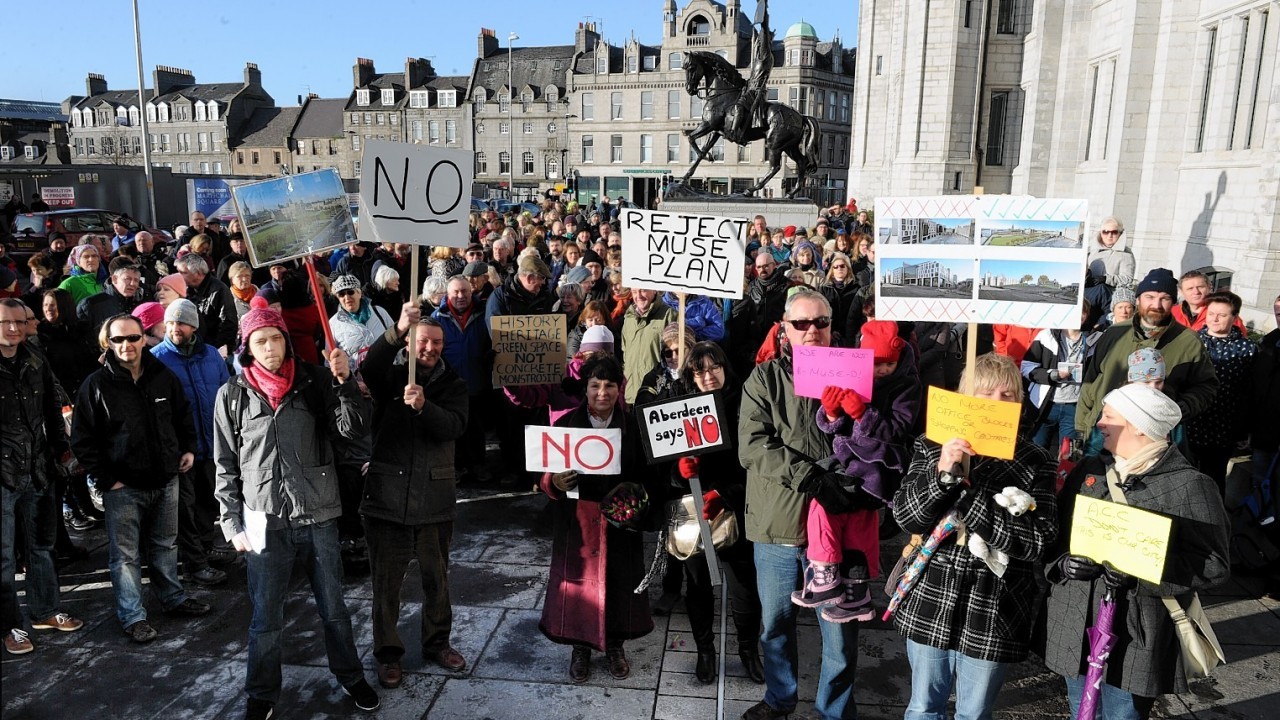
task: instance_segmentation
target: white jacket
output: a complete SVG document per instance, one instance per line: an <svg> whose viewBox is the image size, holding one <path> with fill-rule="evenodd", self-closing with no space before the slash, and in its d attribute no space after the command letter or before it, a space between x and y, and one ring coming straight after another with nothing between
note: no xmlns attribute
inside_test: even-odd
<svg viewBox="0 0 1280 720"><path fill-rule="evenodd" d="M380 307L371 303L371 316L366 324L361 324L344 310L340 309L329 319L335 342L350 357L352 371L357 370L370 345L390 327L394 324L386 311ZM368 302L367 298L361 302Z"/></svg>

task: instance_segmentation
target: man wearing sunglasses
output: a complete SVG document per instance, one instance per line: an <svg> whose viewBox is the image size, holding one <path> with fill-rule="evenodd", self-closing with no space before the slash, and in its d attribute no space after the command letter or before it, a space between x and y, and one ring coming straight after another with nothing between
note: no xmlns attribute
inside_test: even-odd
<svg viewBox="0 0 1280 720"><path fill-rule="evenodd" d="M157 631L149 624L143 603L142 554L147 555L151 588L168 614L192 617L208 613L210 605L187 596L178 576L176 543L178 526L179 474L192 470L198 443L190 404L177 376L147 350L142 323L131 315L121 314L108 319L101 328L98 341L106 352L104 366L89 376L79 389L72 426L71 445L74 454L103 495L109 543L109 565L118 618L127 636L135 643L147 643L157 638Z"/></svg>
<svg viewBox="0 0 1280 720"><path fill-rule="evenodd" d="M795 395L791 349L797 346L822 347L831 345L831 308L824 296L812 290L800 289L787 300L782 323L785 339L778 357L756 366L744 384L739 419L739 458L747 473L745 526L747 538L753 542L762 614L761 654L766 682L765 699L745 712L743 720L768 720L792 713L797 705L798 668L796 662L798 608L790 600L790 592L800 585L807 562L805 555L807 496L797 490L804 481L825 474L818 462L831 454L830 441L817 425L816 416L821 407L818 400ZM822 718L842 718L852 711L858 623L832 623L818 617L822 641L822 658L815 707Z"/></svg>

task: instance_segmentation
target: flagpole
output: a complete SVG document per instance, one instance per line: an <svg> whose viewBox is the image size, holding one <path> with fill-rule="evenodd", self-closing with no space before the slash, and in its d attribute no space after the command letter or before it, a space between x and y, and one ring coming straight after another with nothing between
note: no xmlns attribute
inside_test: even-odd
<svg viewBox="0 0 1280 720"><path fill-rule="evenodd" d="M155 227L159 226L157 215L151 155L149 125L146 110L145 81L140 30L140 20L138 0L132 0L134 27L140 117L141 121L143 161L150 226Z"/></svg>

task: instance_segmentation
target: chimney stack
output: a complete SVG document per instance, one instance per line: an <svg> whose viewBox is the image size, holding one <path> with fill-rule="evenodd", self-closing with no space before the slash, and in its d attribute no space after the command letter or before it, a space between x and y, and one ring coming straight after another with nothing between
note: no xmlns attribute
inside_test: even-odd
<svg viewBox="0 0 1280 720"><path fill-rule="evenodd" d="M585 23L579 22L575 38L575 52L580 54L594 51L600 39L599 35L596 31L595 23Z"/></svg>
<svg viewBox="0 0 1280 720"><path fill-rule="evenodd" d="M422 86L436 75L436 73L430 61L424 58L407 58L405 69L406 89L414 89Z"/></svg>
<svg viewBox="0 0 1280 720"><path fill-rule="evenodd" d="M195 84L195 78L191 71L174 67L158 65L153 73L155 97L161 96L177 89Z"/></svg>
<svg viewBox="0 0 1280 720"><path fill-rule="evenodd" d="M87 77L86 86L87 96L91 97L108 91L108 84L103 74L89 73Z"/></svg>
<svg viewBox="0 0 1280 720"><path fill-rule="evenodd" d="M500 50L500 44L493 29L481 28L480 34L478 40L478 57L481 59L491 56Z"/></svg>
<svg viewBox="0 0 1280 720"><path fill-rule="evenodd" d="M247 62L244 71L244 85L247 87L261 87L261 73L256 63Z"/></svg>
<svg viewBox="0 0 1280 720"><path fill-rule="evenodd" d="M376 73L373 60L365 58L357 58L356 63L353 68L353 80L355 89L367 86L372 80Z"/></svg>

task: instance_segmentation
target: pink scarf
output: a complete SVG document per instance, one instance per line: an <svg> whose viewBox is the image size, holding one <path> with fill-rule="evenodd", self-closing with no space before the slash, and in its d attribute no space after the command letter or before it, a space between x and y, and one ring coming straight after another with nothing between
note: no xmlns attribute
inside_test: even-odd
<svg viewBox="0 0 1280 720"><path fill-rule="evenodd" d="M295 368L294 359L290 357L285 360L277 373L270 372L257 363L252 363L244 368L244 375L250 386L265 395L273 410L277 410L284 397L293 385Z"/></svg>

